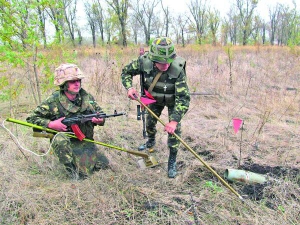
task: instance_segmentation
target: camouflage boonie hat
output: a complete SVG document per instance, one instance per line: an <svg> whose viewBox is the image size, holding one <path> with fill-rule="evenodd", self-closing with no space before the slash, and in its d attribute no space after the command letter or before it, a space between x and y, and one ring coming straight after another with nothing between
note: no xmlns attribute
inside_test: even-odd
<svg viewBox="0 0 300 225"><path fill-rule="evenodd" d="M66 63L67 64L62 64L57 68L55 69L54 80L54 84L58 86L64 85L63 84L67 81L76 80L80 80L84 78L85 77L82 72L78 67L78 66L74 64Z"/></svg>
<svg viewBox="0 0 300 225"><path fill-rule="evenodd" d="M160 63L164 63L164 64L168 63L172 63L176 56L176 53L174 45L171 39L167 37L161 37L154 39L150 47L149 55L149 59L156 62Z"/></svg>

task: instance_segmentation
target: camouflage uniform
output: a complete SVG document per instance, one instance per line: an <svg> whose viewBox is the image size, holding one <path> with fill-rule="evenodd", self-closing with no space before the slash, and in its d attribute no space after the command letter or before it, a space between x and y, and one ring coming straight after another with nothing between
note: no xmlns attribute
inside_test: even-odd
<svg viewBox="0 0 300 225"><path fill-rule="evenodd" d="M165 106L168 108L169 121L174 121L178 122L175 133L179 136L181 136L181 120L189 108L190 98L189 89L186 80L186 61L181 57L177 56L164 58L154 57L147 52L123 68L121 77L123 86L127 89L131 88L133 76L143 73L145 78L144 83L144 87L147 91L154 78L160 71L154 66L154 62L171 63L167 71L163 72L158 80L151 93L157 102L147 106L159 117ZM147 121L146 126L148 138L148 144L152 141L153 146L155 143L156 128L157 120L149 113L147 116ZM180 143L173 135L168 134L168 146L171 154L175 155L175 162L178 147ZM159 39L162 44L165 40ZM158 60L154 59L158 58Z"/></svg>
<svg viewBox="0 0 300 225"><path fill-rule="evenodd" d="M70 101L65 94L63 90L56 91L37 107L33 112L26 120L31 123L46 127L49 123L62 117L71 117L80 114L89 114L97 112L103 113L101 108L94 99L92 95L91 95L81 88L74 101ZM74 170L83 175L89 175L95 170L107 167L108 165L108 159L102 154L98 150L94 143L91 143L68 137L62 133L60 133L54 137L52 141L52 145L54 152L58 157L60 162L70 171ZM87 123L78 124L81 131L88 139L93 139L95 124L90 121L86 122ZM99 125L103 126L104 122Z"/></svg>

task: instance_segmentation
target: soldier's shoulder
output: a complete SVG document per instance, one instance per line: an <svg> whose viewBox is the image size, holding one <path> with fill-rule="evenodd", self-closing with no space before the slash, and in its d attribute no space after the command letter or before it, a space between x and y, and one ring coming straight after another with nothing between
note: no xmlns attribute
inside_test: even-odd
<svg viewBox="0 0 300 225"><path fill-rule="evenodd" d="M95 101L95 99L93 95L85 90L85 89L82 88L80 91L80 95L85 99L84 95L85 96L86 96L89 101Z"/></svg>
<svg viewBox="0 0 300 225"><path fill-rule="evenodd" d="M182 67L185 65L186 61L183 57L177 56L172 63L173 64L177 66Z"/></svg>
<svg viewBox="0 0 300 225"><path fill-rule="evenodd" d="M140 61L139 59L140 66L142 70L148 73L150 73L150 72L153 68L153 61L149 59L149 54L147 51L146 53L139 57Z"/></svg>
<svg viewBox="0 0 300 225"><path fill-rule="evenodd" d="M179 74L185 69L186 60L184 58L177 56L172 63L168 71L169 76L172 78L178 78Z"/></svg>
<svg viewBox="0 0 300 225"><path fill-rule="evenodd" d="M57 101L60 95L60 91L56 90L58 91L54 91L51 95L48 96L44 102L50 104Z"/></svg>
<svg viewBox="0 0 300 225"><path fill-rule="evenodd" d="M139 58L140 62L142 60L143 61L147 61L145 62L151 61L152 62L149 58L149 52L145 52L143 55L139 56L138 60Z"/></svg>

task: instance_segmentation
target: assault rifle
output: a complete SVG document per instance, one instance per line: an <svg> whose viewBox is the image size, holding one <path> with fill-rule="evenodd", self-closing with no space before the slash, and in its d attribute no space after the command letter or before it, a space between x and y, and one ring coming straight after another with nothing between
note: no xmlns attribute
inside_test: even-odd
<svg viewBox="0 0 300 225"><path fill-rule="evenodd" d="M123 115L127 115L126 114L125 112L117 113L116 109L114 112L114 114L110 114L108 115L104 113L99 113L99 112L91 114L83 115L77 115L73 117L66 118L62 120L62 123L69 127L71 127L72 130L78 139L81 141L85 138L85 136L80 129L78 125L92 120L92 118L104 118L115 117Z"/></svg>
<svg viewBox="0 0 300 225"><path fill-rule="evenodd" d="M141 120L142 118L143 126L143 137L145 138L147 137L146 130L146 121L145 117L146 111L145 107L141 106L142 105L137 105L137 120ZM143 96L145 95L144 84L144 74L143 71L140 75L140 80L141 92L141 96ZM140 56L141 56L145 53L144 48L141 47L140 50ZM140 65L142 62L142 60L140 60Z"/></svg>
<svg viewBox="0 0 300 225"><path fill-rule="evenodd" d="M123 115L127 115L126 114L125 112L117 113L115 110L114 114L110 114L108 115L105 113L98 113L98 112L93 114L81 115L77 115L73 117L67 118L66 118L61 122L67 126L71 126L73 124L84 123L88 121L91 121L93 117L98 118L104 118L115 117Z"/></svg>

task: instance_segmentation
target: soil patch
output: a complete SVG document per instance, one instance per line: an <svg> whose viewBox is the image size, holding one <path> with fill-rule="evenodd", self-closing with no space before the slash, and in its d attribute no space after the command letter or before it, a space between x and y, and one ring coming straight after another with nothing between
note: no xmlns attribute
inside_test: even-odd
<svg viewBox="0 0 300 225"><path fill-rule="evenodd" d="M266 175L266 177L269 177L269 181L263 184L245 184L241 190L241 192L249 198L256 201L261 200L269 190L266 189L266 187L271 185L274 179L275 180L284 179L295 180L299 187L300 185L300 180L299 169L295 168L284 167L278 166L273 167L271 166L264 166L257 164L244 164L246 165L242 165L239 169L250 171L254 173L256 173Z"/></svg>
<svg viewBox="0 0 300 225"><path fill-rule="evenodd" d="M286 167L276 166L275 167L269 166L264 166L257 164L246 164L242 165L240 169L241 169L253 172L255 173L267 175L274 178L286 178L294 180L296 180L296 182L300 187L300 178L299 169L295 168Z"/></svg>

